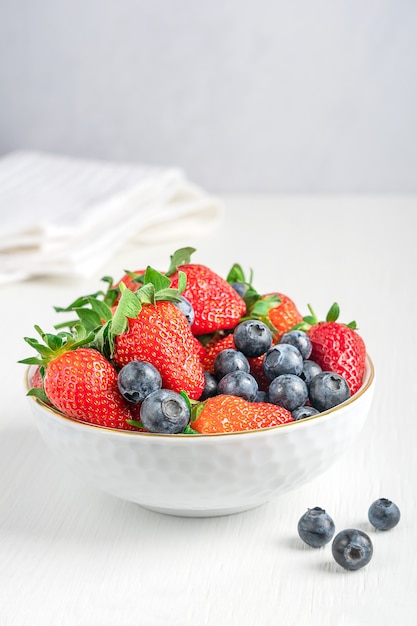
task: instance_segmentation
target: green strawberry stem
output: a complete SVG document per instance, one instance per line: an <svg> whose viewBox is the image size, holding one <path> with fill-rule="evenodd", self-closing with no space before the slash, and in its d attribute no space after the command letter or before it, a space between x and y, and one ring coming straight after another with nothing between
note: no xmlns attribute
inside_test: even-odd
<svg viewBox="0 0 417 626"><path fill-rule="evenodd" d="M310 315L304 316L303 321L293 327L293 330L298 329L306 331L313 326L318 324L321 322L314 311L311 305L307 304L308 308L310 312ZM338 320L340 313L340 308L337 302L334 302L327 313L324 321L329 322L335 322ZM354 330L357 330L357 325L354 320L344 325Z"/></svg>
<svg viewBox="0 0 417 626"><path fill-rule="evenodd" d="M173 275L178 269L181 265L185 264L189 264L191 261L191 256L197 249L190 247L185 247L177 250L171 255L170 260L170 265L165 275L169 277Z"/></svg>
<svg viewBox="0 0 417 626"><path fill-rule="evenodd" d="M35 324L35 328L44 343L35 338L24 337L24 339L31 347L37 351L39 357L30 357L19 361L20 363L44 366L52 359L70 350L74 350L80 347L89 345L94 339L94 333L89 332L81 325L79 324L73 328L73 333L65 332L61 332L57 334L44 333L40 327Z"/></svg>

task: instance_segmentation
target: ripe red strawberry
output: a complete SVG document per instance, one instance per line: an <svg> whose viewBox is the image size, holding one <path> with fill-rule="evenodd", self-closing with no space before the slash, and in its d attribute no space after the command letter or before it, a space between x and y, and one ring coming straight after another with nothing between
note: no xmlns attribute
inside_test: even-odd
<svg viewBox="0 0 417 626"><path fill-rule="evenodd" d="M31 346L38 350L40 357L27 359L22 362L38 364L44 366L43 390L36 388L31 390L33 394L43 399L44 392L51 404L68 417L105 427L126 430L135 430L128 422L132 417L128 404L120 394L117 384L117 372L113 365L99 352L93 348L81 346L93 337L82 332L74 338L70 338L68 334L46 335L36 327L45 342L44 346L34 339L26 339Z"/></svg>
<svg viewBox="0 0 417 626"><path fill-rule="evenodd" d="M201 434L235 432L247 430L255 430L285 424L294 421L290 412L282 407L266 403L251 403L239 397L228 395L220 395L208 399L199 407L199 411L195 420L191 422L191 428Z"/></svg>
<svg viewBox="0 0 417 626"><path fill-rule="evenodd" d="M336 302L331 308L324 322L318 322L314 314L310 317L303 318L312 325L306 330L312 344L312 352L310 358L315 361L326 371L333 371L345 378L351 391L352 395L357 392L362 385L366 358L366 347L362 338L356 330L355 321L348 325L338 322L339 308Z"/></svg>
<svg viewBox="0 0 417 626"><path fill-rule="evenodd" d="M182 295L189 300L193 307L195 316L191 329L194 335L208 334L218 330L229 329L233 328L244 314L246 310L245 303L228 282L205 265L189 263L189 258L194 248L184 248L176 252L171 258L171 265L167 273L171 280L171 286L174 288L178 287L178 276L179 270L186 275L186 285Z"/></svg>
<svg viewBox="0 0 417 626"><path fill-rule="evenodd" d="M278 296L280 302L268 310L268 315L269 320L275 329L273 336L273 343L277 343L282 335L288 331L297 324L302 323L303 318L295 304L287 295L278 292L274 294L267 294L263 296L264 299L271 296Z"/></svg>
<svg viewBox="0 0 417 626"><path fill-rule="evenodd" d="M158 301L153 304L144 304L135 318L128 318L126 330L114 338L114 350L112 358L117 366L121 367L133 360L148 361L157 368L161 375L163 387L177 392L184 391L192 399L196 400L201 396L205 383L203 370L192 332L184 315L171 301Z"/></svg>

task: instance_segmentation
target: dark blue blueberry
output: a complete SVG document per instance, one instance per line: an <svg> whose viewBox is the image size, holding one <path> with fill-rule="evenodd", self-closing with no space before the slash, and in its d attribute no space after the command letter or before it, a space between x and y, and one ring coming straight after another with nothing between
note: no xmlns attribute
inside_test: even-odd
<svg viewBox="0 0 417 626"><path fill-rule="evenodd" d="M292 416L295 421L297 421L319 414L318 410L311 406L309 406L303 405L296 408L292 411Z"/></svg>
<svg viewBox="0 0 417 626"><path fill-rule="evenodd" d="M232 288L243 298L246 292L248 287L247 286L245 283L237 281L236 281L232 283L231 284Z"/></svg>
<svg viewBox="0 0 417 626"><path fill-rule="evenodd" d="M235 329L233 335L235 347L247 357L252 358L260 356L266 352L272 346L272 334L267 325L260 321L256 320L247 320L240 323Z"/></svg>
<svg viewBox="0 0 417 626"><path fill-rule="evenodd" d="M219 381L224 375L234 371L243 371L249 373L250 369L249 363L245 355L239 351L232 349L225 349L217 354L214 361L214 374Z"/></svg>
<svg viewBox="0 0 417 626"><path fill-rule="evenodd" d="M303 369L300 375L301 378L305 381L308 387L313 378L318 374L322 372L322 368L314 361L305 358L303 365Z"/></svg>
<svg viewBox="0 0 417 626"><path fill-rule="evenodd" d="M314 507L313 509L308 509L300 519L298 523L298 534L303 541L314 548L318 548L327 544L333 537L335 530L335 525L333 520L325 510L320 507Z"/></svg>
<svg viewBox="0 0 417 626"><path fill-rule="evenodd" d="M385 531L393 528L400 522L400 511L397 505L388 499L384 498L380 498L372 503L368 511L368 518L370 522L376 529Z"/></svg>
<svg viewBox="0 0 417 626"><path fill-rule="evenodd" d="M256 397L254 401L257 402L264 402L268 403L269 401L268 395L267 392L260 390L257 391Z"/></svg>
<svg viewBox="0 0 417 626"><path fill-rule="evenodd" d="M289 331L283 334L280 339L279 344L287 343L292 345L298 349L302 355L303 359L308 359L310 355L312 350L312 346L311 341L307 333L303 331L298 329L298 330Z"/></svg>
<svg viewBox="0 0 417 626"><path fill-rule="evenodd" d="M283 407L290 411L292 411L299 407L304 405L308 397L308 390L306 384L300 377L293 374L285 374L275 377L270 384L268 391L269 402Z"/></svg>
<svg viewBox="0 0 417 626"><path fill-rule="evenodd" d="M161 376L158 370L150 363L142 361L132 361L122 367L118 374L118 387L123 397L130 402L135 403L141 402L151 393L161 388L162 384Z"/></svg>
<svg viewBox="0 0 417 626"><path fill-rule="evenodd" d="M255 378L249 373L240 370L238 371L230 372L221 378L218 383L218 394L232 395L241 397L250 402L255 401L258 390L258 384Z"/></svg>
<svg viewBox="0 0 417 626"><path fill-rule="evenodd" d="M321 372L312 379L309 386L309 398L312 406L316 408L321 412L329 409L340 404L350 397L350 389L345 379L341 376L333 372Z"/></svg>
<svg viewBox="0 0 417 626"><path fill-rule="evenodd" d="M303 358L298 349L290 344L277 344L268 350L264 357L263 364L264 371L267 377L272 380L282 374L294 374L298 376L301 374L303 367Z"/></svg>
<svg viewBox="0 0 417 626"><path fill-rule="evenodd" d="M210 397L217 395L217 380L214 375L209 372L205 371L204 373L205 381L205 386L201 396L199 400L202 401Z"/></svg>
<svg viewBox="0 0 417 626"><path fill-rule="evenodd" d="M373 546L370 537L363 531L355 529L345 529L338 533L334 539L332 545L332 553L335 560L339 565L348 570L357 570L367 565L371 559L373 554Z"/></svg>
<svg viewBox="0 0 417 626"><path fill-rule="evenodd" d="M173 302L174 305L184 313L190 326L194 323L195 315L193 307L191 303L188 299L181 295L180 296L180 302Z"/></svg>
<svg viewBox="0 0 417 626"><path fill-rule="evenodd" d="M142 403L140 410L140 417L144 427L149 433L174 434L179 433L188 425L190 418L190 411L186 400L179 394L173 391L165 389L161 389L148 395Z"/></svg>

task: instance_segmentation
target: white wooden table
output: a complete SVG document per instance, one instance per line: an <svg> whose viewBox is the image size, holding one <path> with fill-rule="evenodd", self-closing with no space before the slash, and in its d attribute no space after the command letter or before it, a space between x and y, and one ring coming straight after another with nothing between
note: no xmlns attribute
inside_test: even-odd
<svg viewBox="0 0 417 626"><path fill-rule="evenodd" d="M0 626L277 626L357 626L414 626L417 622L417 511L416 506L417 446L416 319L417 306L416 271L417 197L224 196L224 223L213 233L201 233L192 241L176 240L150 248L131 245L106 264L96 277L84 281L40 280L0 287L1 314L0 519ZM357 444L335 466L309 484L252 511L226 517L199 519L163 516L96 491L74 476L45 446L30 416L23 386L24 367L16 362L29 354L22 336L32 335L35 322L50 331L57 318L52 306L68 304L76 295L96 290L103 274L120 275L123 269L140 269L145 262L164 268L173 249L187 244L198 248L194 258L224 275L235 261L253 270L259 291L280 290L294 299L304 314L310 302L321 317L335 300L340 303L343 321L356 320L377 370L377 386L371 414ZM374 544L374 557L366 569L347 573L333 562L330 546L316 550L303 545L297 535L297 521L308 507L321 506L331 514L338 530L354 526L369 532ZM386 533L372 531L366 513L373 499L384 496L398 503L403 516L398 527Z"/></svg>

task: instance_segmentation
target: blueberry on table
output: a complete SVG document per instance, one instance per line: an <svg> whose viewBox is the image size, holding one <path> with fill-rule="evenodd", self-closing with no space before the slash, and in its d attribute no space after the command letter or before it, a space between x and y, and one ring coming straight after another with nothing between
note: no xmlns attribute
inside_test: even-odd
<svg viewBox="0 0 417 626"><path fill-rule="evenodd" d="M311 354L312 350L312 344L310 339L306 332L299 329L294 330L286 332L281 337L279 341L280 344L290 344L297 348L300 352L303 358L304 359L308 359Z"/></svg>
<svg viewBox="0 0 417 626"><path fill-rule="evenodd" d="M140 403L151 393L162 387L162 381L160 373L151 363L144 361L138 361L134 360L122 367L118 374L118 387L121 394L128 401L134 403Z"/></svg>
<svg viewBox="0 0 417 626"><path fill-rule="evenodd" d="M345 529L338 533L334 539L332 545L332 553L336 562L346 570L357 570L367 565L371 559L373 554L373 546L370 537L363 531L355 529Z"/></svg>
<svg viewBox="0 0 417 626"><path fill-rule="evenodd" d="M188 299L181 295L179 295L180 301L173 303L176 307L184 313L190 326L194 323L195 315L193 307L191 303Z"/></svg>
<svg viewBox="0 0 417 626"><path fill-rule="evenodd" d="M282 374L293 374L299 376L303 369L303 358L299 350L291 344L287 344L278 344L270 348L266 353L263 362L264 371L267 377L271 380Z"/></svg>
<svg viewBox="0 0 417 626"><path fill-rule="evenodd" d="M350 389L345 379L341 376L333 372L321 372L311 380L308 390L310 402L312 406L316 408L321 412L329 409L342 403L350 397Z"/></svg>
<svg viewBox="0 0 417 626"><path fill-rule="evenodd" d="M373 502L369 508L368 513L368 518L370 522L376 529L385 531L394 528L399 523L401 514L397 505L387 498L380 498Z"/></svg>
<svg viewBox="0 0 417 626"><path fill-rule="evenodd" d="M190 419L190 411L187 403L183 396L171 390L164 389L160 389L147 396L140 407L140 417L143 425L146 430L151 433L170 434L180 433L187 425Z"/></svg>
<svg viewBox="0 0 417 626"><path fill-rule="evenodd" d="M315 507L306 511L299 520L297 529L300 537L303 541L312 547L317 548L324 546L331 541L335 531L335 525L332 518L330 516L325 510L320 507Z"/></svg>
<svg viewBox="0 0 417 626"><path fill-rule="evenodd" d="M247 320L240 323L235 329L233 335L234 341L236 348L246 356L252 358L260 356L270 349L272 342L272 334L267 325L260 321L256 320Z"/></svg>
<svg viewBox="0 0 417 626"><path fill-rule="evenodd" d="M250 402L254 402L256 399L258 391L258 384L255 378L249 373L240 370L238 371L230 372L224 376L219 380L217 388L218 394L231 395L240 397Z"/></svg>
<svg viewBox="0 0 417 626"><path fill-rule="evenodd" d="M300 377L293 374L283 374L273 379L269 386L268 393L269 401L273 404L281 406L290 411L294 411L296 408L304 405L308 397L308 390L306 384Z"/></svg>
<svg viewBox="0 0 417 626"><path fill-rule="evenodd" d="M245 355L241 352L231 348L227 348L218 353L215 358L213 366L215 375L218 380L227 374L234 371L243 371L249 373L250 369L250 365Z"/></svg>

